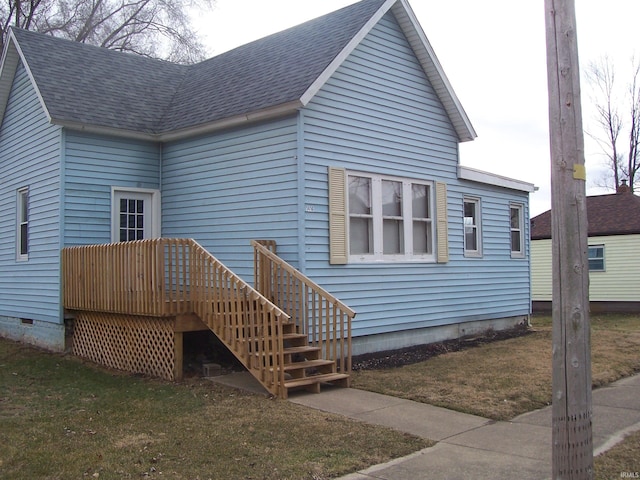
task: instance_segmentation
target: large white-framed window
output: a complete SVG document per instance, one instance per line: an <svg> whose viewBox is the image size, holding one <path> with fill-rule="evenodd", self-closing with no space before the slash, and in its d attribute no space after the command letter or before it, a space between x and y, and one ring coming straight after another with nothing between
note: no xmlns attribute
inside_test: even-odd
<svg viewBox="0 0 640 480"><path fill-rule="evenodd" d="M479 198L473 197L464 197L463 202L464 236L464 255L470 257L478 257L482 256L481 212L481 202Z"/></svg>
<svg viewBox="0 0 640 480"><path fill-rule="evenodd" d="M605 245L588 245L588 257L589 271L592 272L605 272Z"/></svg>
<svg viewBox="0 0 640 480"><path fill-rule="evenodd" d="M29 248L29 187L23 187L17 190L16 199L16 259L19 261L24 261L28 260Z"/></svg>
<svg viewBox="0 0 640 480"><path fill-rule="evenodd" d="M511 254L512 258L525 258L524 232L524 206L521 204L510 204L510 234Z"/></svg>
<svg viewBox="0 0 640 480"><path fill-rule="evenodd" d="M435 261L434 252L434 238L435 232L432 182L357 172L347 172L348 250L349 262Z"/></svg>
<svg viewBox="0 0 640 480"><path fill-rule="evenodd" d="M160 236L160 192L157 190L137 188L112 187L112 242L118 242L140 240L151 238L156 238Z"/></svg>

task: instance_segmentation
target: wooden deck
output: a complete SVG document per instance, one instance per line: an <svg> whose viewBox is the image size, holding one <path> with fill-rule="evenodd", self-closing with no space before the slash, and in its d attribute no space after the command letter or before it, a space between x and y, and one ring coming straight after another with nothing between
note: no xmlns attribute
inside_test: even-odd
<svg viewBox="0 0 640 480"><path fill-rule="evenodd" d="M322 383L330 382L348 386L351 369L351 351L350 330L354 312L275 255L276 242L254 241L255 289L238 277L192 239L155 239L133 242L64 248L62 252L65 309L77 318L74 334L74 352L111 367L155 375L169 379L180 379L182 372L182 333L209 328L272 394L285 399L290 389L303 387L318 392Z"/></svg>

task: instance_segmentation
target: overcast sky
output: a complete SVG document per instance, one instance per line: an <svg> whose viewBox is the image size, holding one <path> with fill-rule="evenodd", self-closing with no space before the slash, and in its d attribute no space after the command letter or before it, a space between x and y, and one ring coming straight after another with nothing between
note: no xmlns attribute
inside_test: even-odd
<svg viewBox="0 0 640 480"><path fill-rule="evenodd" d="M408 0L416 15L478 135L475 141L461 144L461 164L536 184L540 191L531 194L531 217L550 209L550 162L549 158L545 22L543 0ZM198 15L196 25L213 56L235 47L351 4L355 0L218 0L215 9L209 14ZM576 0L578 41L581 68L607 54L614 60L621 85L629 77L628 70L633 53L640 55L640 36L637 31L640 20L640 0ZM603 159L597 146L585 136L585 154L588 174L587 194L603 193L592 184L598 175ZM582 85L584 128L595 132L589 102L589 87L583 80Z"/></svg>

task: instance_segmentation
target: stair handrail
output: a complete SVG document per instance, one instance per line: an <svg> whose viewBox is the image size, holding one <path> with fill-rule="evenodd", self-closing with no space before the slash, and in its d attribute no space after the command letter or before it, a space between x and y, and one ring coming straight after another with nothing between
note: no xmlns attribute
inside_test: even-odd
<svg viewBox="0 0 640 480"><path fill-rule="evenodd" d="M276 254L276 245L274 240L251 240L254 251L254 286L262 294L286 312L297 325L301 333L308 334L311 345L320 346L325 359L335 360L338 372L351 374L351 355L352 351L351 332L352 321L356 312Z"/></svg>
<svg viewBox="0 0 640 480"><path fill-rule="evenodd" d="M289 321L289 315L228 268L195 240L188 239L192 248L191 257L193 261L190 266L191 304L194 311L234 353L247 369L273 394L280 397L286 397L284 369L284 352L283 323ZM226 285L215 285L222 277L226 277ZM238 309L238 302L242 302L242 307Z"/></svg>

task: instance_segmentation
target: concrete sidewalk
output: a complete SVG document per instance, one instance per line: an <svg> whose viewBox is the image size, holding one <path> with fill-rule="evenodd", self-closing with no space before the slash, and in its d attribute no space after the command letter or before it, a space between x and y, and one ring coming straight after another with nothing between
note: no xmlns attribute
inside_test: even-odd
<svg viewBox="0 0 640 480"><path fill-rule="evenodd" d="M321 394L291 393L290 402L370 423L389 427L439 442L435 446L395 460L346 476L341 480L372 480L461 479L490 480L512 478L523 480L538 480L551 478L551 407L524 414L508 422L498 422L433 406L373 393L353 389L324 389ZM607 450L623 439L625 435L640 430L640 374L593 391L593 439L595 456Z"/></svg>
<svg viewBox="0 0 640 480"><path fill-rule="evenodd" d="M356 389L324 388L320 394L293 392L289 398L291 402L369 423L388 427L438 442L435 446L344 477L339 480L448 480L452 479L495 480L511 478L522 480L551 479L551 407L527 413L506 422L499 422L438 407ZM594 456L604 452L622 440L627 434L640 430L640 374L593 391L593 434ZM267 392L248 372L210 378L212 381L262 394ZM640 470L640 459L636 471Z"/></svg>

